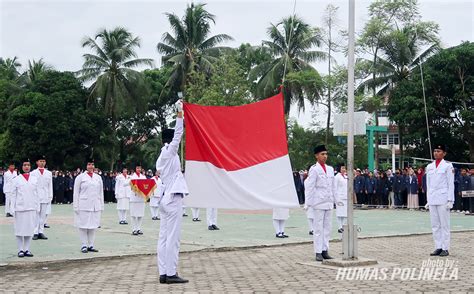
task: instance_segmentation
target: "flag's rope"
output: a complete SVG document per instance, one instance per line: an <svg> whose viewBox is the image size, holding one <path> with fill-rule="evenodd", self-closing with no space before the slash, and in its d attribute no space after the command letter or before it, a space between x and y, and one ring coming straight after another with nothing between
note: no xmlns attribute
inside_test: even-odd
<svg viewBox="0 0 474 294"><path fill-rule="evenodd" d="M420 56L419 61L420 72L421 78L422 89L424 104L425 119L426 121L427 135L429 146L429 151L431 160L433 160L432 150L431 139L430 133L428 116L427 109L427 105L425 91L424 79L422 63L423 63L422 58L422 56ZM418 37L416 24L415 27L415 36L416 40Z"/></svg>
<svg viewBox="0 0 474 294"><path fill-rule="evenodd" d="M293 28L295 16L296 4L296 0L294 0L293 15L291 20L291 24L290 31L287 42L287 50L285 58L284 66L284 70L282 80L282 85L284 84L286 75L287 65L288 57L290 48L290 44L293 33Z"/></svg>

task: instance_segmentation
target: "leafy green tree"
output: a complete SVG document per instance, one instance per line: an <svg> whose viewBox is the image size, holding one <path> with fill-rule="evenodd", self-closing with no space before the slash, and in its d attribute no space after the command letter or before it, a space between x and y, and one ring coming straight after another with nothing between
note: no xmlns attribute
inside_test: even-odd
<svg viewBox="0 0 474 294"><path fill-rule="evenodd" d="M465 42L460 45L444 50L429 58L423 65L423 71L426 90L427 108L431 135L433 144L441 142L445 143L450 147L449 157L453 160L473 162L474 158L474 103L472 97L474 90L473 76L474 68L474 42ZM412 75L398 84L392 93L388 109L390 118L398 124L404 133L406 144L416 147L408 151L415 156L428 157L430 153L428 146L421 78L420 72L417 68Z"/></svg>
<svg viewBox="0 0 474 294"><path fill-rule="evenodd" d="M204 105L221 105L232 106L245 104L253 101L253 97L251 92L249 83L245 76L244 71L238 62L236 56L232 55L224 55L216 61L216 66L213 74L209 77L202 73L197 72L193 72L190 77L190 81L185 89L187 95L186 100L189 102Z"/></svg>
<svg viewBox="0 0 474 294"><path fill-rule="evenodd" d="M370 20L366 23L358 43L360 53L369 55L368 59L359 59L359 68L366 68L367 77L358 87L359 92L365 92L368 96L365 103L368 111L374 113L375 124L379 125L377 111L384 103L383 99L398 82L406 79L420 62L439 49L438 25L432 22L421 21L417 0L401 0L397 1L384 0L373 2L369 7ZM378 133L376 133L375 163L378 163L379 152L378 143ZM403 142L400 143L401 150L403 158Z"/></svg>
<svg viewBox="0 0 474 294"><path fill-rule="evenodd" d="M42 59L42 58L37 61L33 60L28 61L28 69L26 73L26 79L27 83L33 83L41 77L45 72L52 71L53 67L45 63Z"/></svg>
<svg viewBox="0 0 474 294"><path fill-rule="evenodd" d="M112 131L111 135L110 162L112 170L117 154L117 130L121 127L119 124L121 119L125 116L132 116L138 113L144 113L147 105L148 91L143 74L133 69L139 66L153 66L152 59L137 58L136 48L140 47L140 39L134 36L126 28L118 27L110 31L105 29L99 31L94 38L89 37L85 37L82 43L83 47L90 48L95 54L87 53L83 55L85 59L82 70L78 71L81 77L84 81L94 81L90 88L91 93L90 98L96 101L109 119Z"/></svg>
<svg viewBox="0 0 474 294"><path fill-rule="evenodd" d="M211 23L215 23L215 16L205 10L205 4L196 4L192 3L186 7L185 15L180 19L175 13L166 13L169 22L173 33L166 32L162 38L162 42L157 43L157 48L158 52L164 54L162 58L162 63L173 66L173 71L168 80L165 88L171 88L179 91L183 91L189 79L190 72L200 72L208 74L212 73L217 56L226 48L217 46L225 41L234 40L229 35L221 34L210 36L211 28Z"/></svg>
<svg viewBox="0 0 474 294"><path fill-rule="evenodd" d="M19 62L17 57L16 56L13 58L9 58L3 59L5 58L0 57L0 78L10 80L14 80L18 79L20 75L19 68L21 67L21 63Z"/></svg>
<svg viewBox="0 0 474 294"><path fill-rule="evenodd" d="M99 134L103 132L104 124L103 118L97 110L86 108L87 92L72 73L64 73L53 71L47 71L35 79L30 88L16 96L10 102L10 109L6 123L6 130L1 148L2 157L17 160L26 156L32 159L39 154L47 155L49 168L65 167L71 169L83 165L84 158L89 155L99 140Z"/></svg>
<svg viewBox="0 0 474 294"><path fill-rule="evenodd" d="M287 73L303 71L316 71L310 63L325 59L327 55L323 52L310 50L321 45L321 39L320 30L312 27L296 15L285 18L275 25L273 23L268 29L268 36L272 39L263 41L263 45L272 55L272 60L264 62L253 68L250 76L250 80L257 80L257 85L255 94L257 98L262 99L276 94L283 80L285 68ZM292 96L292 89L284 88L285 108L285 113L288 114L292 103L297 102L300 110L305 103L297 100L302 98L299 96ZM311 103L318 97L311 97Z"/></svg>

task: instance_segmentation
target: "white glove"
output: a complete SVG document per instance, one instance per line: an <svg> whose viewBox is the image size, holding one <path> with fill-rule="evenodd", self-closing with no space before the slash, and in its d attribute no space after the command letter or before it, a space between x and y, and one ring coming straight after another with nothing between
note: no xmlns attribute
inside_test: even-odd
<svg viewBox="0 0 474 294"><path fill-rule="evenodd" d="M335 204L338 206L344 206L344 203L340 201Z"/></svg>
<svg viewBox="0 0 474 294"><path fill-rule="evenodd" d="M453 208L453 202L452 201L448 201L446 205L446 208L449 210Z"/></svg>
<svg viewBox="0 0 474 294"><path fill-rule="evenodd" d="M308 209L308 206L305 204L303 208L305 211Z"/></svg>
<svg viewBox="0 0 474 294"><path fill-rule="evenodd" d="M182 112L183 110L183 103L181 99L179 100L175 103L175 105L177 112Z"/></svg>
<svg viewBox="0 0 474 294"><path fill-rule="evenodd" d="M423 207L427 210L429 210L429 204L428 203Z"/></svg>

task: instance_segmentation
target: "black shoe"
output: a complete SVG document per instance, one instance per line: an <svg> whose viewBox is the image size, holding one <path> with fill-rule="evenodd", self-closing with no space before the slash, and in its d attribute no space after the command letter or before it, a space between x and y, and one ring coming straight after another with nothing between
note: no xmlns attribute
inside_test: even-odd
<svg viewBox="0 0 474 294"><path fill-rule="evenodd" d="M201 220L198 218L193 218L192 221L196 222L200 222Z"/></svg>
<svg viewBox="0 0 474 294"><path fill-rule="evenodd" d="M331 256L330 257L327 251L322 251L322 254L321 254L324 260L325 259L333 259Z"/></svg>
<svg viewBox="0 0 474 294"><path fill-rule="evenodd" d="M216 225L212 225L212 226L214 229L215 230L220 230Z"/></svg>
<svg viewBox="0 0 474 294"><path fill-rule="evenodd" d="M128 225L128 222L127 221L123 221L124 226L125 225Z"/></svg>
<svg viewBox="0 0 474 294"><path fill-rule="evenodd" d="M38 234L34 234L32 238L32 240L37 240L38 238Z"/></svg>
<svg viewBox="0 0 474 294"><path fill-rule="evenodd" d="M44 226L44 228L50 228L50 226L49 225L45 223Z"/></svg>
<svg viewBox="0 0 474 294"><path fill-rule="evenodd" d="M439 256L443 250L441 249L437 249L431 253L430 256Z"/></svg>
<svg viewBox="0 0 474 294"><path fill-rule="evenodd" d="M24 256L27 257L33 257L34 255L28 250L27 249L24 253Z"/></svg>
<svg viewBox="0 0 474 294"><path fill-rule="evenodd" d="M176 275L172 276L167 276L166 278L166 282L167 284L182 283L188 283L189 281L180 277Z"/></svg>
<svg viewBox="0 0 474 294"><path fill-rule="evenodd" d="M85 246L84 245L81 249L82 254L83 253L87 253L88 252L88 248Z"/></svg>
<svg viewBox="0 0 474 294"><path fill-rule="evenodd" d="M91 246L92 247L88 247L87 250L89 252L99 252L99 251Z"/></svg>
<svg viewBox="0 0 474 294"><path fill-rule="evenodd" d="M215 230L213 226L208 226L208 230Z"/></svg>
<svg viewBox="0 0 474 294"><path fill-rule="evenodd" d="M133 235L138 235L138 232L137 231L133 231L132 234Z"/></svg>
<svg viewBox="0 0 474 294"><path fill-rule="evenodd" d="M323 261L324 259L321 253L316 253L316 261Z"/></svg>
<svg viewBox="0 0 474 294"><path fill-rule="evenodd" d="M18 257L21 258L23 258L25 256L23 251L19 251L18 253Z"/></svg>
<svg viewBox="0 0 474 294"><path fill-rule="evenodd" d="M448 256L449 254L448 250L442 250L442 251L439 255L439 256L444 257L444 256Z"/></svg>
<svg viewBox="0 0 474 294"><path fill-rule="evenodd" d="M313 231L309 231L309 235L313 235Z"/></svg>
<svg viewBox="0 0 474 294"><path fill-rule="evenodd" d="M140 229L139 231L138 229L137 234L142 235L143 235L143 233Z"/></svg>
<svg viewBox="0 0 474 294"><path fill-rule="evenodd" d="M165 284L166 282L166 280L167 276L165 275L160 275L159 278L159 283L161 284Z"/></svg>
<svg viewBox="0 0 474 294"><path fill-rule="evenodd" d="M285 238L280 234L282 233L278 233L274 236L277 238Z"/></svg>
<svg viewBox="0 0 474 294"><path fill-rule="evenodd" d="M123 223L123 221L119 221L119 224L122 225Z"/></svg>
<svg viewBox="0 0 474 294"><path fill-rule="evenodd" d="M283 238L288 238L289 236L284 234L284 232L282 232L281 235Z"/></svg>
<svg viewBox="0 0 474 294"><path fill-rule="evenodd" d="M12 217L14 216L10 213L6 213L6 217Z"/></svg>
<svg viewBox="0 0 474 294"><path fill-rule="evenodd" d="M39 233L38 235L38 239L47 240L48 239L43 233Z"/></svg>
<svg viewBox="0 0 474 294"><path fill-rule="evenodd" d="M187 217L189 216L185 213L183 213L183 217Z"/></svg>
<svg viewBox="0 0 474 294"><path fill-rule="evenodd" d="M339 230L338 228L338 233L343 233L343 229L341 227Z"/></svg>

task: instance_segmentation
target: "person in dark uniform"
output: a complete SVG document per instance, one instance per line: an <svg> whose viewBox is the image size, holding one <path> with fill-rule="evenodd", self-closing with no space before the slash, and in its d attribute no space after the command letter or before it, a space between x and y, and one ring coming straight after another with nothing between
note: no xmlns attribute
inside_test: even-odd
<svg viewBox="0 0 474 294"><path fill-rule="evenodd" d="M383 208L384 206L388 205L388 200L389 186L388 179L386 173L382 172L380 176L380 177L377 178L377 184L376 190L378 205L379 208Z"/></svg>
<svg viewBox="0 0 474 294"><path fill-rule="evenodd" d="M367 196L367 198L366 200L368 205L374 205L375 203L376 183L376 179L371 171L369 174L365 181L365 192Z"/></svg>
<svg viewBox="0 0 474 294"><path fill-rule="evenodd" d="M104 186L104 194L105 202L108 203L113 201L112 198L112 182L111 177L110 177L108 172L105 172L103 176Z"/></svg>
<svg viewBox="0 0 474 294"><path fill-rule="evenodd" d="M469 198L467 197L462 197L462 193L463 191L467 191L471 189L471 178L468 174L467 172L467 168L461 168L461 173L459 177L459 184L460 182L459 189L459 193L461 197L462 205L462 210L465 214L470 212L470 207Z"/></svg>
<svg viewBox="0 0 474 294"><path fill-rule="evenodd" d="M301 177L297 170L293 172L293 177L297 193L298 199L300 205L305 203L304 191L304 187L302 181L301 182Z"/></svg>
<svg viewBox="0 0 474 294"><path fill-rule="evenodd" d="M64 203L69 204L72 202L73 194L74 180L73 176L71 172L68 172L66 177L65 178L65 185L66 189Z"/></svg>
<svg viewBox="0 0 474 294"><path fill-rule="evenodd" d="M462 201L460 187L460 172L458 168L455 168L454 187L455 198L454 205L452 210L458 212L462 212Z"/></svg>
<svg viewBox="0 0 474 294"><path fill-rule="evenodd" d="M393 190L394 194L395 208L402 208L403 206L403 200L402 195L404 183L403 179L403 175L401 175L401 173L400 169L397 169L393 181Z"/></svg>
<svg viewBox="0 0 474 294"><path fill-rule="evenodd" d="M362 170L358 169L356 171L356 176L354 179L354 193L356 193L357 201L358 204L360 205L365 204L365 178L361 175L361 171Z"/></svg>
<svg viewBox="0 0 474 294"><path fill-rule="evenodd" d="M64 201L64 197L66 189L65 178L63 173L61 172L59 172L58 176L56 179L57 183L56 198L56 203L61 203L59 204L65 203Z"/></svg>

